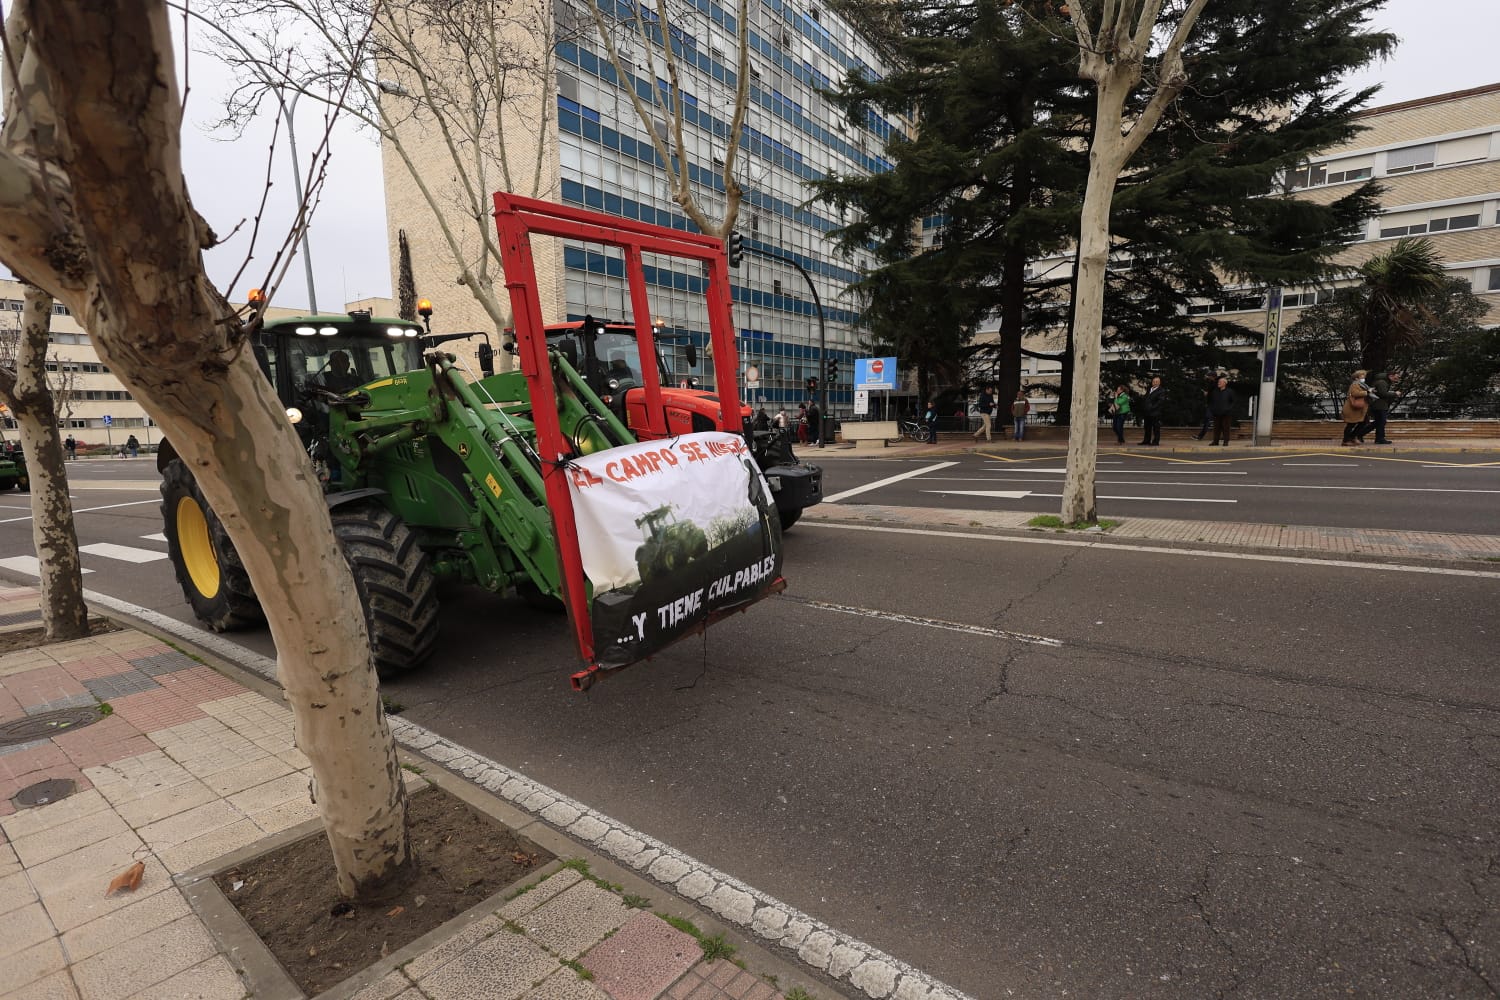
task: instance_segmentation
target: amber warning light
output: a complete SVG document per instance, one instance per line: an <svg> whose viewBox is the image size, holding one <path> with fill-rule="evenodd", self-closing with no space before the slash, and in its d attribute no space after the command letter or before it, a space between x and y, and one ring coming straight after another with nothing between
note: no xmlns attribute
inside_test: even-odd
<svg viewBox="0 0 1500 1000"><path fill-rule="evenodd" d="M265 301L265 296L263 292L260 288L251 288L247 295L247 302L251 304L263 304Z"/></svg>
<svg viewBox="0 0 1500 1000"><path fill-rule="evenodd" d="M425 318L431 316L433 312L433 308L430 300L423 298L418 301L417 310L420 315Z"/></svg>

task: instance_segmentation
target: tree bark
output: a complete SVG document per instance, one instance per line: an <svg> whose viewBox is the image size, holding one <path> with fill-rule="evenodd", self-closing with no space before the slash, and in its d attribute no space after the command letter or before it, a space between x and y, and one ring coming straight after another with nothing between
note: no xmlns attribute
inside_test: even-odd
<svg viewBox="0 0 1500 1000"><path fill-rule="evenodd" d="M45 637L48 642L84 637L88 631L88 611L84 598L77 541L53 396L46 380L46 357L53 298L41 289L26 284L14 374L0 371L0 394L14 414L18 423L29 483L33 544L39 564L41 607Z"/></svg>
<svg viewBox="0 0 1500 1000"><path fill-rule="evenodd" d="M280 403L254 360L243 324L205 277L200 250L214 238L190 204L180 164L181 117L167 10L162 0L92 0L88 3L22 0L11 13L30 24L25 53L13 52L11 65L23 66L21 84L8 90L7 123L32 113L37 120L57 117L56 156L39 165L26 141L8 141L0 156L0 261L66 303L90 333L102 358L163 428L229 532L260 596L278 651L278 672L294 715L296 742L313 764L313 792L330 840L341 892L372 899L405 879L411 869L402 778L371 665L367 631L350 572L338 549L317 477Z"/></svg>

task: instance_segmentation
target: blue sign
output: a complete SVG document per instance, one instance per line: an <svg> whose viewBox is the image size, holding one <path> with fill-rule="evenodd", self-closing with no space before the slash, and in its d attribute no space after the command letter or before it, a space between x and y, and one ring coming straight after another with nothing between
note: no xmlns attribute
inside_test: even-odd
<svg viewBox="0 0 1500 1000"><path fill-rule="evenodd" d="M855 358L855 374L854 389L859 390L896 390L897 359L893 357L884 358Z"/></svg>
<svg viewBox="0 0 1500 1000"><path fill-rule="evenodd" d="M104 415L102 418L104 426L108 427L112 426L112 415Z"/></svg>

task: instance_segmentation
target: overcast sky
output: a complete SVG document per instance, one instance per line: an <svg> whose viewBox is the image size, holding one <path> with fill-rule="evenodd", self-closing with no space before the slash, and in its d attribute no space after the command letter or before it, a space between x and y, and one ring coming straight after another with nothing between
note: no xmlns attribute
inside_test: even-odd
<svg viewBox="0 0 1500 1000"><path fill-rule="evenodd" d="M260 284L272 255L290 226L295 209L290 156L284 140L270 161L271 195L250 266L234 287L228 287L250 248L250 215L265 183L274 106L269 101L263 119L242 138L231 142L208 134L205 125L215 119L227 81L206 56L193 53L191 86L183 139L187 178L196 205L222 237L244 220L241 232L207 254L211 278L234 300L243 301L247 288ZM387 252L379 148L371 136L345 128L335 133L329 181L311 229L311 251L320 310L340 312L344 303L366 296L389 296L392 285ZM1493 58L1499 0L1391 0L1377 19L1377 27L1398 34L1404 41L1390 61L1372 66L1349 80L1350 88L1377 83L1385 85L1374 103L1383 104L1500 82L1500 67ZM307 158L322 131L321 112L308 98L297 109L297 137L305 171ZM304 309L308 304L301 258L296 260L274 301L276 305Z"/></svg>

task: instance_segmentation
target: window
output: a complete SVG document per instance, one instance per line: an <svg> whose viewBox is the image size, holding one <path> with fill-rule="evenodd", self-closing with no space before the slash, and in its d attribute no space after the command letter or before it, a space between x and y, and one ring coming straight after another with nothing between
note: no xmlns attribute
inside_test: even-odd
<svg viewBox="0 0 1500 1000"><path fill-rule="evenodd" d="M1386 173L1393 174L1432 168L1436 162L1436 144L1429 143L1421 145L1394 150L1387 153Z"/></svg>
<svg viewBox="0 0 1500 1000"><path fill-rule="evenodd" d="M1500 291L1500 266L1490 268L1488 284L1488 290L1493 291Z"/></svg>
<svg viewBox="0 0 1500 1000"><path fill-rule="evenodd" d="M1481 215L1478 206L1453 206L1437 209L1395 213L1382 220L1380 231L1380 238L1390 238L1473 228L1480 226Z"/></svg>

